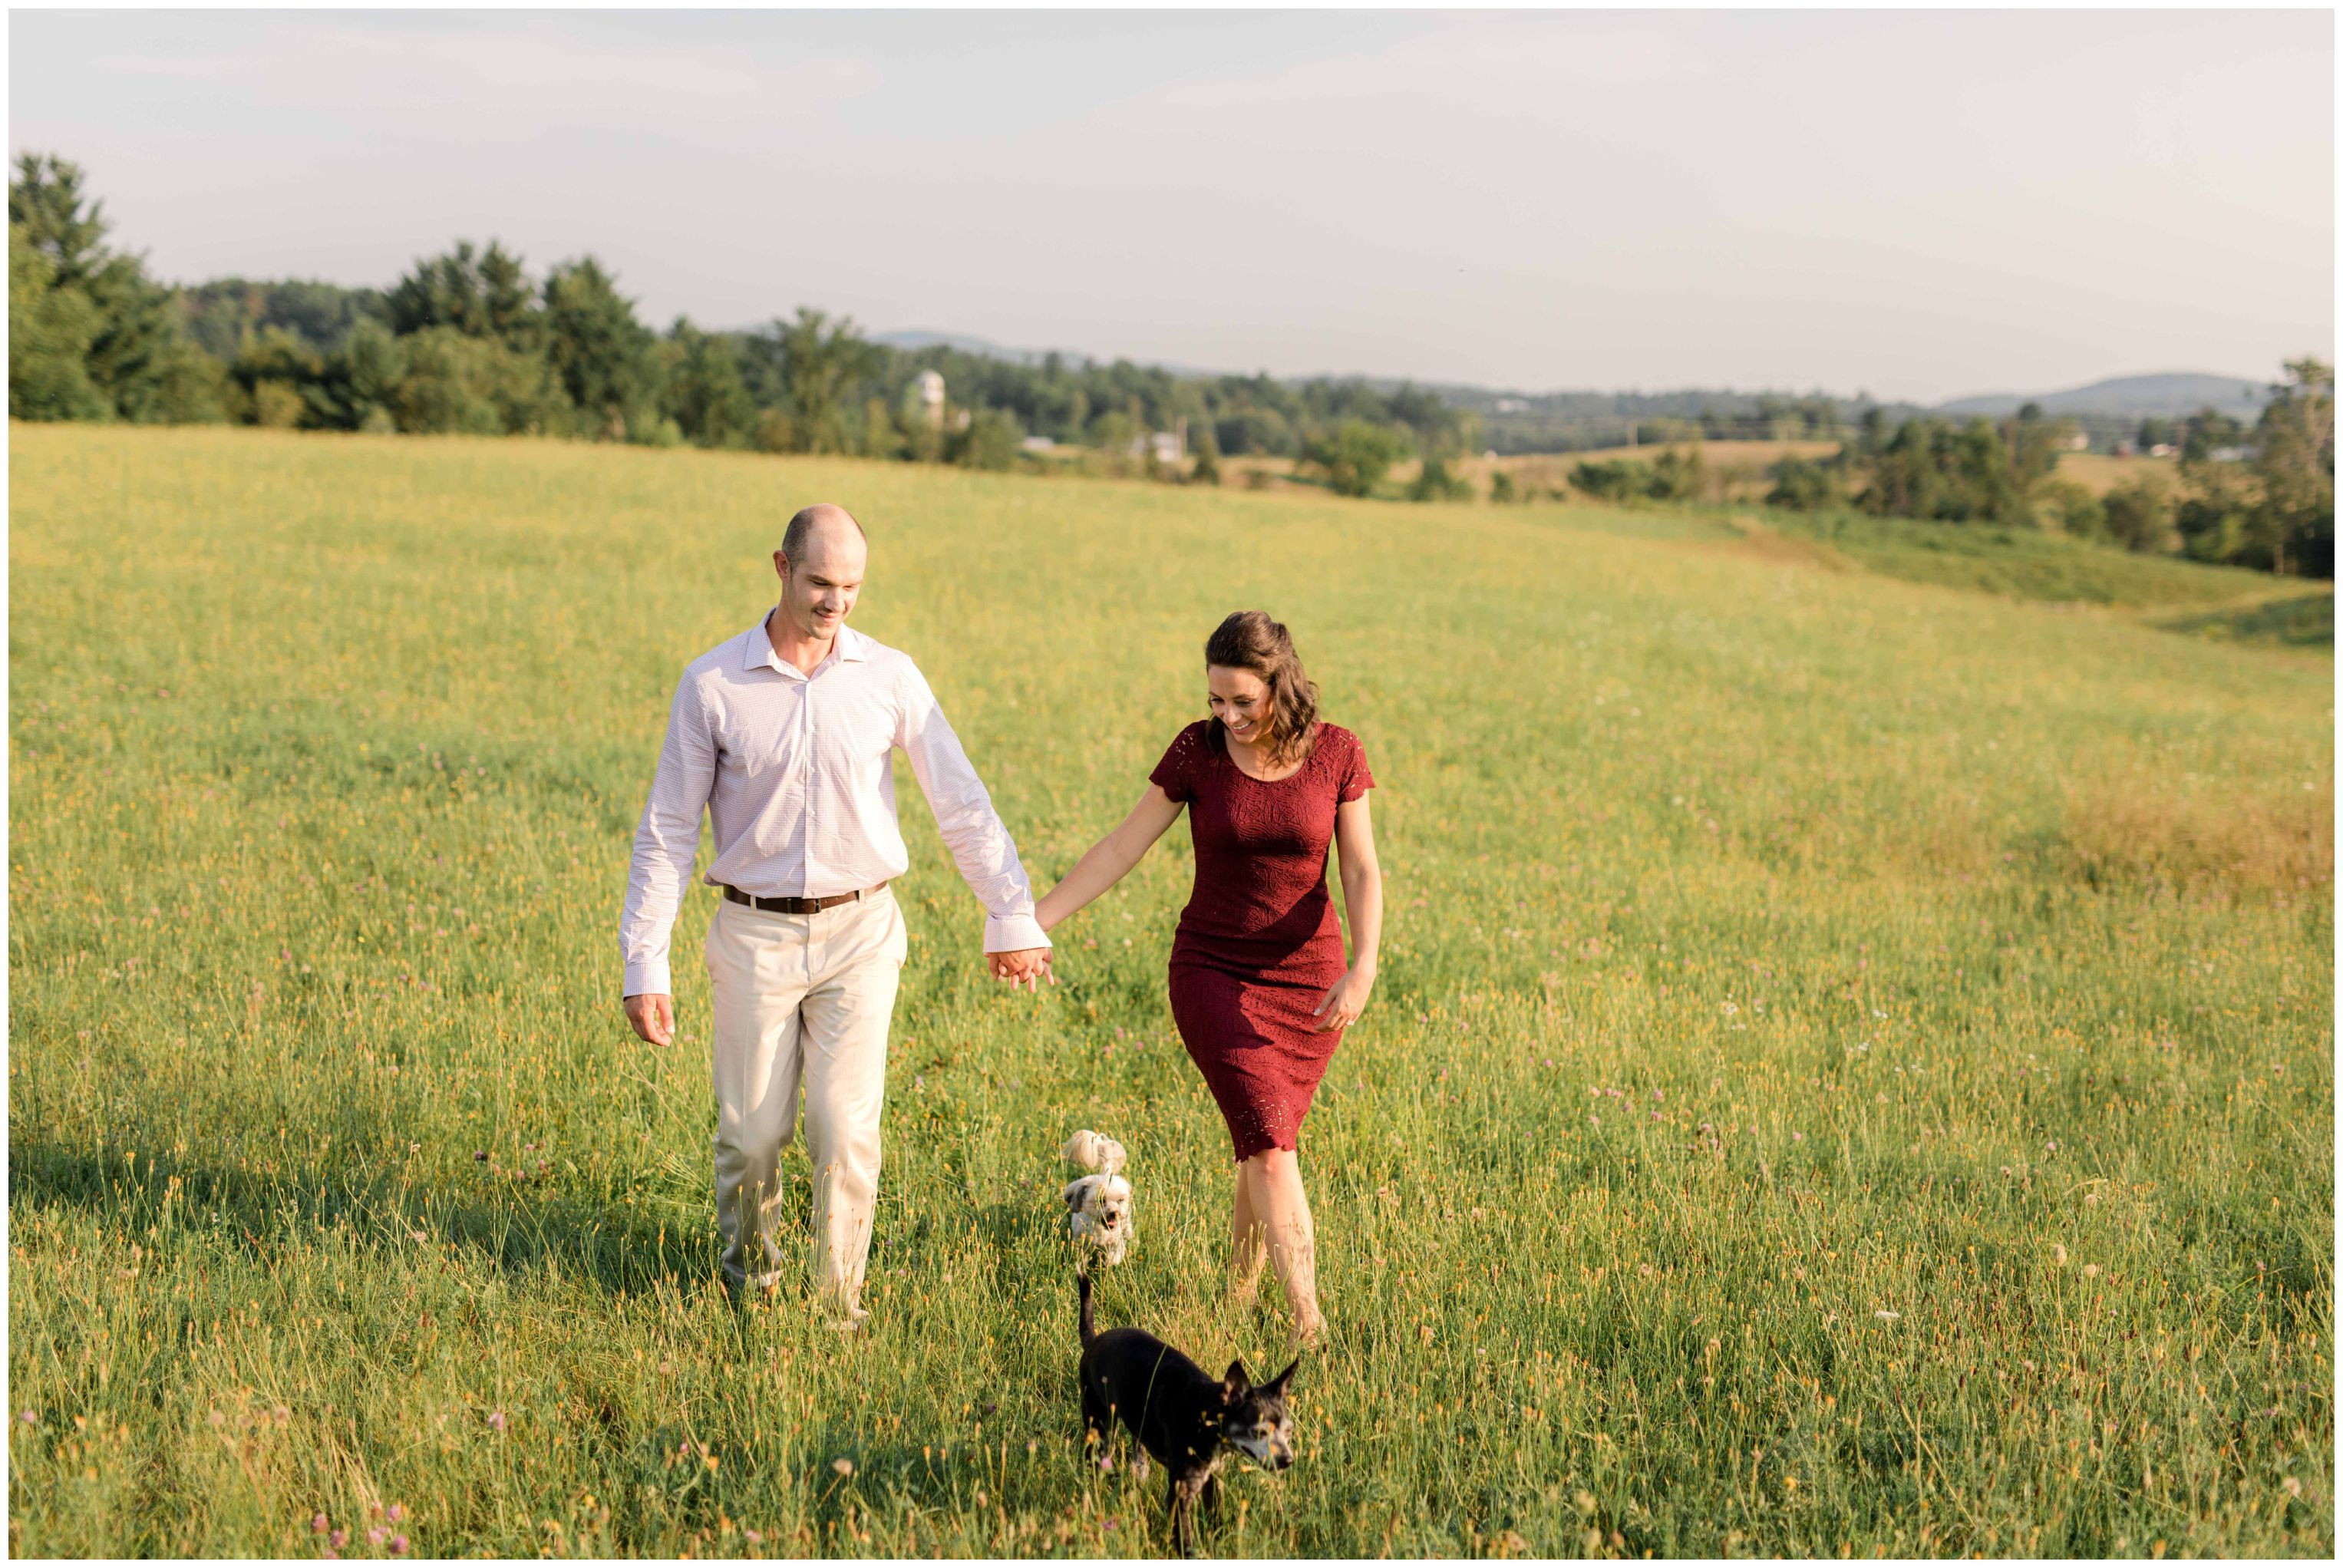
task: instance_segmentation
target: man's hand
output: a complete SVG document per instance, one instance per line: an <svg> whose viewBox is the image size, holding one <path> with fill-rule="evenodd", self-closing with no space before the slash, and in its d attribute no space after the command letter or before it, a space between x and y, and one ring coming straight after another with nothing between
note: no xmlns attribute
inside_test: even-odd
<svg viewBox="0 0 2343 1568"><path fill-rule="evenodd" d="M646 993L624 998L624 1007L628 1020L637 1035L646 1042L663 1047L672 1044L674 1018L672 996L662 993Z"/></svg>
<svg viewBox="0 0 2343 1568"><path fill-rule="evenodd" d="M1049 947L986 954L989 970L995 979L1008 980L1016 990L1030 987L1037 992L1044 980L1052 986L1057 983L1051 965L1051 950Z"/></svg>

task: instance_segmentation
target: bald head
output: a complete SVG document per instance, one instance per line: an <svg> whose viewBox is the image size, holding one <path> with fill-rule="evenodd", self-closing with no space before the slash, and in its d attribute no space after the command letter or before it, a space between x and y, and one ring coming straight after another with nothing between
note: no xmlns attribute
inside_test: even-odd
<svg viewBox="0 0 2343 1568"><path fill-rule="evenodd" d="M867 560L867 548L860 526L843 508L818 503L792 516L773 562L782 588L776 622L768 618L776 648L784 658L817 659L843 625L858 597ZM802 662L799 668L809 670L813 665Z"/></svg>
<svg viewBox="0 0 2343 1568"><path fill-rule="evenodd" d="M825 553L838 542L849 538L860 547L866 539L860 524L844 508L830 503L816 503L801 509L792 516L786 528L779 552L792 563L803 562L811 554Z"/></svg>

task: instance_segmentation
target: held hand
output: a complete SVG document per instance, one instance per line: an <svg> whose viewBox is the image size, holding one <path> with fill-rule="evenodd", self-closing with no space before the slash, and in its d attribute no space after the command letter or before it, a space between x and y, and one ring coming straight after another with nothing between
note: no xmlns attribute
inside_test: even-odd
<svg viewBox="0 0 2343 1568"><path fill-rule="evenodd" d="M1368 1001L1374 978L1373 971L1353 969L1331 989L1312 1014L1319 1020L1314 1030L1320 1032L1346 1028L1357 1020Z"/></svg>
<svg viewBox="0 0 2343 1568"><path fill-rule="evenodd" d="M987 954L988 970L995 979L1008 980L1015 990L1030 987L1037 992L1044 979L1052 986L1057 983L1051 965L1051 950L1049 947Z"/></svg>
<svg viewBox="0 0 2343 1568"><path fill-rule="evenodd" d="M672 1044L674 1014L671 995L660 993L645 993L624 998L625 1013L635 1033L646 1042L662 1047Z"/></svg>

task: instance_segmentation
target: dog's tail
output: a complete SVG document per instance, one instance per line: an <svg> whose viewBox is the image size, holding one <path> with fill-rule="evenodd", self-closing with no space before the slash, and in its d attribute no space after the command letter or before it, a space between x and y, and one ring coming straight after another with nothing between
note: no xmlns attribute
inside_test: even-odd
<svg viewBox="0 0 2343 1568"><path fill-rule="evenodd" d="M1079 1334L1081 1342L1086 1349L1097 1336L1093 1319L1091 1280L1086 1272L1078 1272Z"/></svg>
<svg viewBox="0 0 2343 1568"><path fill-rule="evenodd" d="M1122 1147L1118 1141L1090 1130L1078 1131L1068 1141L1061 1152L1063 1159L1083 1170L1111 1175L1117 1173L1124 1163L1125 1156Z"/></svg>

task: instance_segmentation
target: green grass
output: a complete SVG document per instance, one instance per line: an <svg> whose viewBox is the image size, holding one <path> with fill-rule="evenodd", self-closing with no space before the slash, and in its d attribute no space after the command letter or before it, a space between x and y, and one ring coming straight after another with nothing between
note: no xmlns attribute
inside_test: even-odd
<svg viewBox="0 0 2343 1568"><path fill-rule="evenodd" d="M2297 614L2277 630L2249 625L2241 634L2297 647L2322 646L2331 653L2331 586L2306 595L2302 583L2239 568L2205 566L2166 555L2140 555L2026 528L1873 518L1855 513L1799 514L1769 509L1763 514L1774 528L1822 542L1871 570L1906 580L2057 602L2153 610L2230 609L2240 602L2299 598L2307 608L2321 598L2328 601L2327 637L2315 637L2316 617Z"/></svg>
<svg viewBox="0 0 2343 1568"><path fill-rule="evenodd" d="M1087 1123L1131 1147L1143 1239L1101 1304L1212 1362L1276 1358L1283 1324L1221 1302L1226 1137L1169 1023L1161 966L1190 870L1184 829L1061 935L1063 986L1036 1000L980 980L978 915L907 787L912 956L897 1015L868 1340L835 1342L792 1300L737 1318L714 1282L702 891L678 930L682 1044L661 1054L624 1031L614 933L631 834L680 665L761 613L781 518L820 496L855 508L874 541L859 626L919 657L1037 871L1053 877L1131 804L1165 740L1202 707L1201 639L1227 609L1258 603L1292 624L1327 709L1369 746L1392 910L1380 994L1337 1057L1303 1141L1336 1344L1297 1375L1302 1457L1282 1476L1235 1475L1210 1542L1226 1553L2332 1553L2332 665L2037 605L1690 541L1622 537L1558 508L1415 507L564 445L16 427L11 453L10 1546L16 1554L312 1554L311 1518L407 1534L417 1553L1152 1553L1166 1547L1160 1493L1078 1462L1071 1274L1052 1211L1058 1141Z"/></svg>

